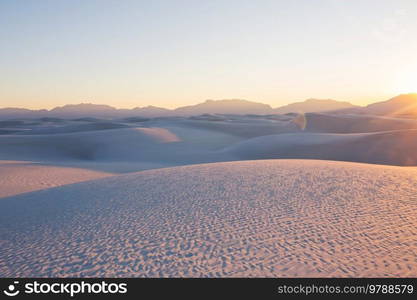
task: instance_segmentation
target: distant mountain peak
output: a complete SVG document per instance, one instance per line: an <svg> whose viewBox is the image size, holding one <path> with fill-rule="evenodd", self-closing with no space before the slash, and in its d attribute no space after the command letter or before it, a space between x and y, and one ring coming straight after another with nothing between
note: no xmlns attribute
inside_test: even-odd
<svg viewBox="0 0 417 300"><path fill-rule="evenodd" d="M66 105L53 108L51 111L66 110L82 109L97 110L104 110L102 109L111 110L115 110L117 109L113 107L108 105L102 104L84 103L80 103L78 104L66 104Z"/></svg>
<svg viewBox="0 0 417 300"><path fill-rule="evenodd" d="M409 93L407 94L401 94L386 101L387 102L391 101L392 102L404 102L402 101L411 102L417 102L417 93Z"/></svg>
<svg viewBox="0 0 417 300"><path fill-rule="evenodd" d="M273 113L271 106L266 104L251 101L240 99L227 99L215 100L209 99L204 102L194 105L180 107L174 110L176 114L181 115L190 115L213 114L266 114Z"/></svg>
<svg viewBox="0 0 417 300"><path fill-rule="evenodd" d="M310 103L314 102L319 103L350 103L346 101L341 101L333 99L323 99L313 98L309 98L304 101L298 103Z"/></svg>
<svg viewBox="0 0 417 300"><path fill-rule="evenodd" d="M331 111L357 107L349 102L343 101L339 101L331 99L323 99L309 98L304 101L292 103L284 106L279 107L274 109L275 113L284 113L305 112L303 113L312 112L318 112Z"/></svg>
<svg viewBox="0 0 417 300"><path fill-rule="evenodd" d="M417 116L417 93L411 93L407 94L402 94L385 101L375 103L371 104L364 108L363 112L370 114L393 116L408 115Z"/></svg>
<svg viewBox="0 0 417 300"><path fill-rule="evenodd" d="M412 116L413 118L417 116L417 93L411 93L407 94L402 94L385 101L371 104L366 107L361 107L353 105L349 102L330 99L324 99L310 98L303 101L297 102L273 109L270 105L242 99L222 99L218 100L208 99L201 103L170 109L150 105L142 107L136 107L132 109L118 109L109 105L84 102L77 104L69 104L57 107L50 110L33 110L22 108L6 108L0 109L0 118L4 119L23 118L27 117L32 118L53 117L58 118L80 118L85 117L108 118L143 117L190 116L208 114L281 114L305 112L323 112L330 111L340 113L351 113L385 115L391 116L393 115Z"/></svg>

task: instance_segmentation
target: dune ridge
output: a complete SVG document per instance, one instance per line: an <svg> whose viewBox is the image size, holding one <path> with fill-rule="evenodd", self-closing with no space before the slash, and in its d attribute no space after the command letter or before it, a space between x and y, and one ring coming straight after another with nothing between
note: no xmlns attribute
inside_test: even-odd
<svg viewBox="0 0 417 300"><path fill-rule="evenodd" d="M24 160L78 167L97 168L100 163L103 171L112 172L122 172L128 161L132 164L124 170L127 172L143 170L154 164L161 166L172 166L202 163L241 160L291 158L334 160L406 166L417 166L417 154L413 149L417 149L417 129L412 129L416 124L410 121L402 122L398 130L375 131L379 125L368 131L353 133L340 133L313 131L307 116L307 126L304 131L291 121L269 120L253 118L249 120L235 121L182 120L168 121L154 121L145 126L78 132L42 134L0 135L0 160ZM388 123L398 121L389 119Z"/></svg>

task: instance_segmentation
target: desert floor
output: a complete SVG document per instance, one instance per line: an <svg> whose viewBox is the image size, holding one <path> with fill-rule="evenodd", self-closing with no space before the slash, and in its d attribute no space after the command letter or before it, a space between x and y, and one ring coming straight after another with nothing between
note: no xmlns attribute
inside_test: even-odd
<svg viewBox="0 0 417 300"><path fill-rule="evenodd" d="M417 124L414 120L352 115L308 114L301 125L291 116L221 116L207 115L191 118L160 118L134 123L123 120L63 121L59 122L24 120L4 128L0 140L0 277L136 276L141 277L292 277L296 276L343 277L353 276L380 277L392 276L417 277L417 174Z"/></svg>

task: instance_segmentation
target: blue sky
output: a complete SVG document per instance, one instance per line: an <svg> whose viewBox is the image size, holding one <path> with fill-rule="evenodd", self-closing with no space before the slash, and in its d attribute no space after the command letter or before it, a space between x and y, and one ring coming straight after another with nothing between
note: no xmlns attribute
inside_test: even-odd
<svg viewBox="0 0 417 300"><path fill-rule="evenodd" d="M0 107L13 106L36 108L48 108L59 105L84 102L103 103L126 108L149 105L172 107L195 103L208 99L240 98L267 103L277 106L311 97L346 100L358 104L364 104L388 98L400 93L417 92L417 0L360 0L235 1L231 0L215 1L166 1L50 0L0 0Z"/></svg>

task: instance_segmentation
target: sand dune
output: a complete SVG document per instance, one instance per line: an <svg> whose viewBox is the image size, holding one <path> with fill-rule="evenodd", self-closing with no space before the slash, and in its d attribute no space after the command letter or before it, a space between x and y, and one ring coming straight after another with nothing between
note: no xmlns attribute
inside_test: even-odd
<svg viewBox="0 0 417 300"><path fill-rule="evenodd" d="M0 203L0 275L9 277L30 276L133 276L156 277L181 276L187 277L280 276L388 276L417 277L417 197L417 169L352 163L299 160L271 160L210 164L162 169L118 176L5 198Z"/></svg>
<svg viewBox="0 0 417 300"><path fill-rule="evenodd" d="M417 130L415 121L397 118L326 114L247 116L207 114L188 118L174 118L102 120L95 119L69 120L54 119L9 121L1 123L5 131L0 137L0 236L0 277L41 276L117 276L165 277L302 276L417 276L416 204L417 168L411 168L328 161L337 160L408 166L417 166ZM296 160L261 160L278 158L322 159L322 161ZM124 175L110 175L158 168L164 168Z"/></svg>
<svg viewBox="0 0 417 300"><path fill-rule="evenodd" d="M155 163L167 166L179 164L186 164L216 161L220 158L212 151L226 146L241 139L226 134L216 133L201 129L183 128L184 127L170 128L153 127L151 128L127 128L63 134L37 135L12 135L0 136L0 159L7 160L25 160L49 162L56 164L72 163L76 166L78 162L101 162L106 163L113 162L129 162L133 163L142 162L146 164Z"/></svg>
<svg viewBox="0 0 417 300"><path fill-rule="evenodd" d="M119 124L115 122L96 122L90 121L89 123L83 124L72 124L61 126L51 127L35 128L31 130L26 130L19 133L22 134L28 134L35 135L52 134L68 133L77 132L83 132L103 130L122 128L125 128L129 126L123 124ZM87 122L89 121L84 121Z"/></svg>
<svg viewBox="0 0 417 300"><path fill-rule="evenodd" d="M359 133L372 132L387 131L409 129L417 129L417 120L411 119L398 118L381 116L361 115L345 114L347 115L337 115L327 114L310 113L305 114L306 120L306 131L328 133Z"/></svg>
<svg viewBox="0 0 417 300"><path fill-rule="evenodd" d="M417 129L406 130L392 131L369 133L347 134L311 133L307 133L283 134L259 137L243 141L222 150L238 160L288 158L318 159L361 162L392 165L413 166L417 165Z"/></svg>
<svg viewBox="0 0 417 300"><path fill-rule="evenodd" d="M411 129L417 124L414 120L380 117L354 116L341 116L318 114L307 114L305 119L306 129L302 131L302 125L297 125L293 119L282 120L268 116L223 116L214 118L208 115L190 119L181 118L148 120L139 126L134 124L124 128L111 129L120 123L91 122L86 125L75 127L86 131L64 133L60 132L75 128L64 124L59 130L54 127L41 129L49 134L0 135L0 160L25 160L41 162L63 166L79 167L109 172L129 172L147 169L201 163L242 160L290 158L318 159L348 161L410 166L417 165L417 155L414 150L417 146L417 129ZM103 123L110 127L103 128Z"/></svg>
<svg viewBox="0 0 417 300"><path fill-rule="evenodd" d="M249 117L236 117L235 115L234 119L228 119L230 120L206 122L208 120L183 120L177 121L177 124L190 128L196 128L214 131L232 135L243 138L251 138L259 136L284 133L296 132L300 131L299 127L293 122L286 120L284 121L277 118L272 119L267 116L263 118Z"/></svg>
<svg viewBox="0 0 417 300"><path fill-rule="evenodd" d="M100 178L112 175L108 173L93 171L79 168L61 167L52 166L37 164L29 162L17 161L0 161L0 198L13 195L69 184L79 182Z"/></svg>

